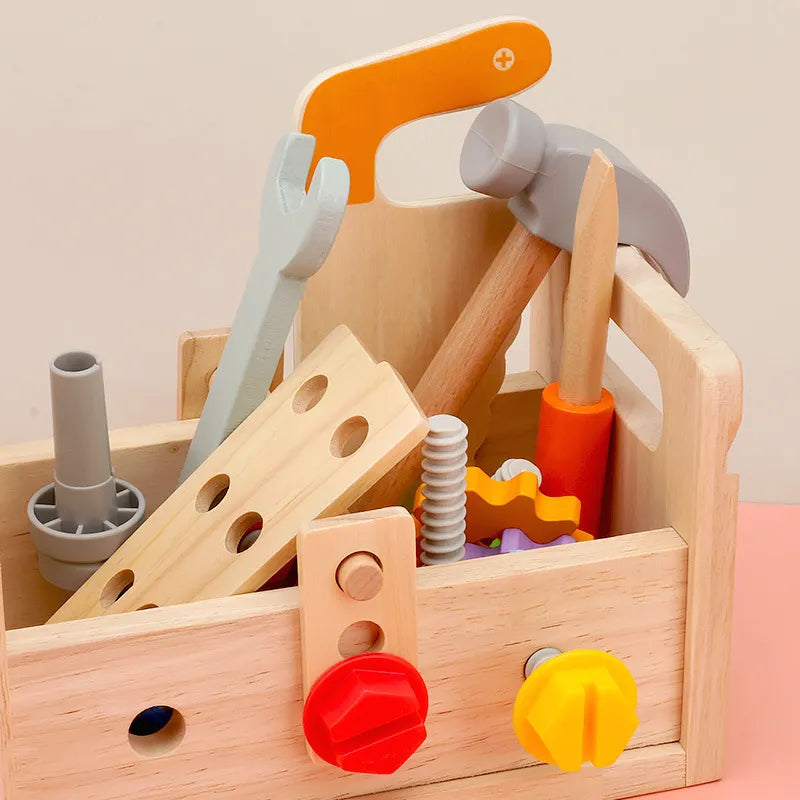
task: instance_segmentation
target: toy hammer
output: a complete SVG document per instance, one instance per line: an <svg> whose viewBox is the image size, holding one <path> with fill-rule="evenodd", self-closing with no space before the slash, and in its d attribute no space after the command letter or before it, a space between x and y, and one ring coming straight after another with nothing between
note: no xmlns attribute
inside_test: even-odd
<svg viewBox="0 0 800 800"><path fill-rule="evenodd" d="M665 193L613 146L589 132L563 125L545 125L535 113L506 98L487 105L475 120L466 137L461 154L461 176L468 188L498 197L512 197L508 206L518 221L413 392L424 413L457 415L562 249L571 251L579 196L591 154L595 148L605 153L615 167L619 200L619 242L637 246L680 294L688 291L689 255L687 235L679 214ZM419 480L422 453L418 448L369 491L358 504L360 510L402 503Z"/></svg>

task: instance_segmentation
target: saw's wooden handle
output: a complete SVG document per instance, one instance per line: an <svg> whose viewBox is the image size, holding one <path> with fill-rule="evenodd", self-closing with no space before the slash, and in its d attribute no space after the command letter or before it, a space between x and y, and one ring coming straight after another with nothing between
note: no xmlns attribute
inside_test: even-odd
<svg viewBox="0 0 800 800"><path fill-rule="evenodd" d="M458 414L478 383L560 252L559 248L533 235L521 223L517 223L415 388L414 394L423 411L429 416L436 414ZM417 448L368 492L357 505L361 509L371 509L402 503L419 483L422 459L421 448Z"/></svg>

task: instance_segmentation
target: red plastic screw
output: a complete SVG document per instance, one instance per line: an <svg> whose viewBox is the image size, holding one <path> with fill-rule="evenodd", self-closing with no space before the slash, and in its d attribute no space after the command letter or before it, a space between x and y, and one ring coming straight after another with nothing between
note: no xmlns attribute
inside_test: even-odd
<svg viewBox="0 0 800 800"><path fill-rule="evenodd" d="M392 774L406 762L426 738L425 721L428 709L427 689L421 675L410 663L399 657L387 654L370 653L349 658L337 664L321 676L309 692L304 709L303 724L307 741L316 754L329 763L352 773Z"/></svg>

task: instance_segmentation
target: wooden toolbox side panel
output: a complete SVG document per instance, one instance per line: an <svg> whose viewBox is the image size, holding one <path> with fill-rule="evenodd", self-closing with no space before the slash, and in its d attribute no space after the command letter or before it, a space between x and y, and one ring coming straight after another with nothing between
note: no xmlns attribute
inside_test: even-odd
<svg viewBox="0 0 800 800"><path fill-rule="evenodd" d="M639 687L639 726L631 748L674 742L679 737L687 559L686 544L669 529L605 540L418 570L420 669L432 697L427 742L395 776L348 775L312 764L306 752L301 729L302 698L297 590L290 589L9 632L8 641L17 800L128 800L156 796L164 800L182 800L210 794L242 800L315 800L350 796L531 766L515 739L511 724L511 708L528 654L542 646L602 648L620 657L631 668ZM139 711L160 703L178 708L186 722L185 736L172 752L156 757L139 756L128 743L128 724Z"/></svg>
<svg viewBox="0 0 800 800"><path fill-rule="evenodd" d="M627 750L611 767L600 770L584 769L577 773L566 773L544 764L439 783L411 787L365 796L360 800L472 800L476 798L517 798L523 800L616 800L684 787L686 754L679 742Z"/></svg>

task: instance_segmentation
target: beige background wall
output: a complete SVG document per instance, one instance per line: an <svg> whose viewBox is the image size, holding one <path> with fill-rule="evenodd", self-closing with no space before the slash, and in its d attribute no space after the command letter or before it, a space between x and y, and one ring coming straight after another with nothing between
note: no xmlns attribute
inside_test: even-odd
<svg viewBox="0 0 800 800"><path fill-rule="evenodd" d="M176 338L180 330L229 324L254 253L260 188L273 143L291 124L294 99L306 81L325 68L500 13L531 17L547 31L554 47L554 64L546 79L521 99L547 119L586 126L618 144L671 195L685 218L693 249L692 303L736 349L744 361L746 389L745 419L732 459L747 500L800 502L800 354L798 181L799 5L793 0L678 0L661 5L630 0L531 3L518 0L405 0L401 2L329 0L277 3L267 0L0 0L0 326L3 372L0 406L0 443L45 436L50 430L47 361L61 349L90 347L104 359L110 420L114 427L174 417ZM473 112L408 127L388 140L378 159L383 186L401 200L460 191L456 157ZM631 368L653 390L653 380L627 355ZM524 348L514 349L513 367L525 368Z"/></svg>

